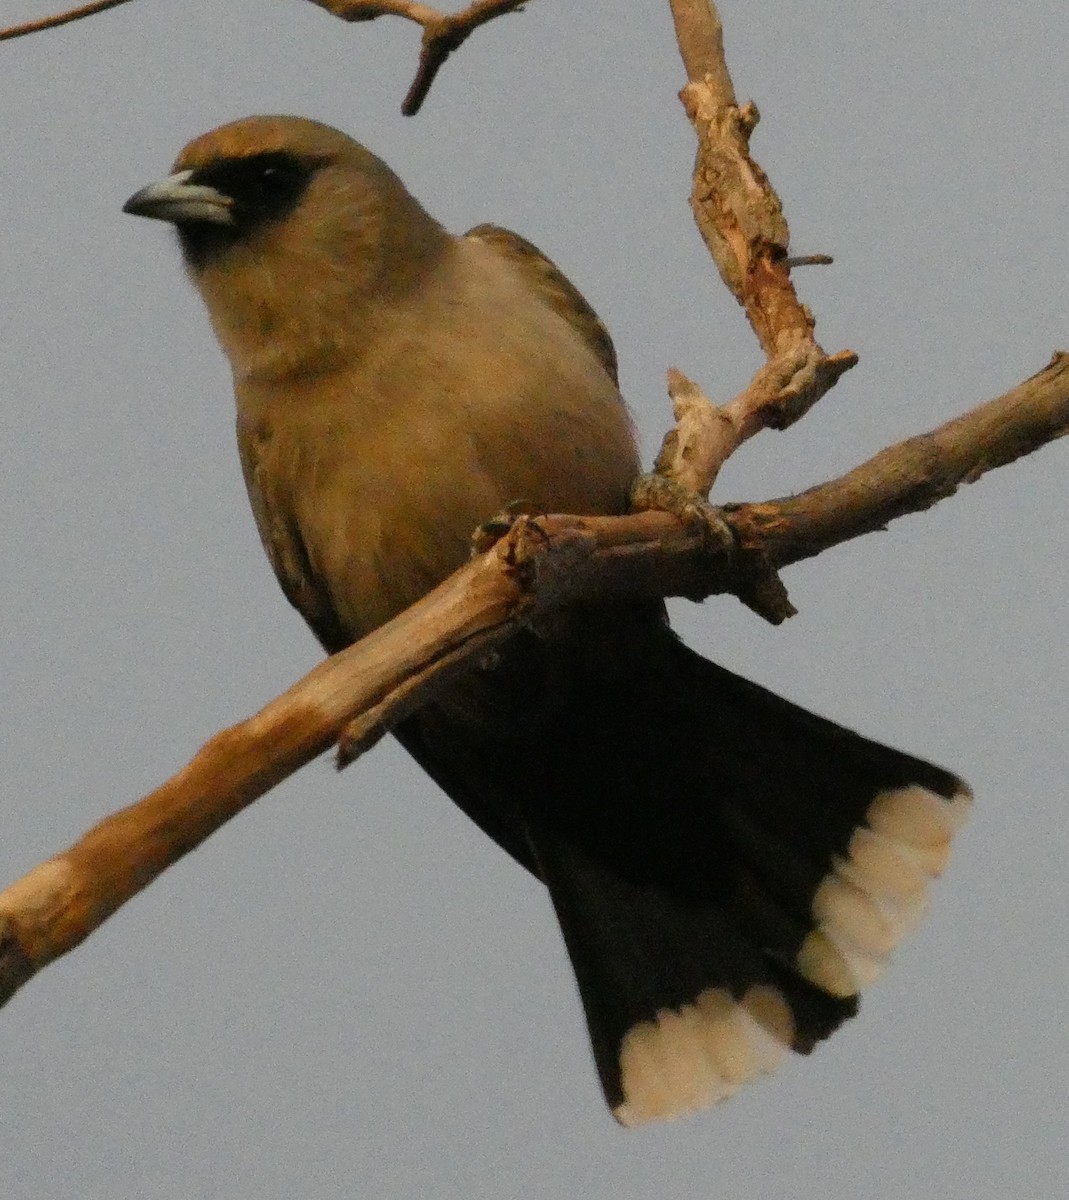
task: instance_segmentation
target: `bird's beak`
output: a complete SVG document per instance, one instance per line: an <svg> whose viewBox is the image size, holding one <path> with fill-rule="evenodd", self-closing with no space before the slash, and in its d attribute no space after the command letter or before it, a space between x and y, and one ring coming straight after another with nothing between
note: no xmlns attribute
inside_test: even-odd
<svg viewBox="0 0 1069 1200"><path fill-rule="evenodd" d="M193 170L184 170L148 185L131 196L123 206L123 212L172 222L179 225L187 223L208 223L226 226L234 225L232 199L213 187L189 182L193 175Z"/></svg>

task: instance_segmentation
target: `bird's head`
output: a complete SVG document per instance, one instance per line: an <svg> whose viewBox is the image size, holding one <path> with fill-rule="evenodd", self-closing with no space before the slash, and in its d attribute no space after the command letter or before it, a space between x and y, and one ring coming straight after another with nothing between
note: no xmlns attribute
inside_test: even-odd
<svg viewBox="0 0 1069 1200"><path fill-rule="evenodd" d="M206 302L218 337L238 375L244 375L290 343L307 353L325 349L340 327L354 328L353 314L387 303L391 296L415 285L448 237L410 194L388 166L362 146L335 129L307 119L284 116L257 116L230 123L195 139L180 152L168 176L137 191L124 205L125 212L175 224L187 267Z"/></svg>

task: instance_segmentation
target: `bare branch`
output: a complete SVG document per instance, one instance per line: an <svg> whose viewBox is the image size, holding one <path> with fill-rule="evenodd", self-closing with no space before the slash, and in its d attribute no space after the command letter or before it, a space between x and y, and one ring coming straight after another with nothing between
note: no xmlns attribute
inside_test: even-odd
<svg viewBox="0 0 1069 1200"><path fill-rule="evenodd" d="M670 0L681 54L689 79L679 96L699 138L691 201L695 219L725 283L743 307L767 355L771 358L812 337L813 317L800 303L791 282L787 260L789 232L780 201L764 172L749 154L749 138L760 117L752 103L739 108L724 57L721 24L712 0Z"/></svg>
<svg viewBox="0 0 1069 1200"><path fill-rule="evenodd" d="M675 368L668 371L668 389L677 425L665 436L654 469L687 490L707 497L723 464L742 443L764 428L784 428L810 407L815 390L827 391L838 376L857 362L856 355L847 350L829 358L811 342L802 342L761 368L746 389L726 405L717 408L692 381Z"/></svg>
<svg viewBox="0 0 1069 1200"><path fill-rule="evenodd" d="M705 84L721 107L734 106L736 102L734 88L726 63L723 41L723 29L716 6L706 0L670 0L677 40L688 78L692 82Z"/></svg>
<svg viewBox="0 0 1069 1200"><path fill-rule="evenodd" d="M93 2L50 16L18 25L0 29L0 41L9 40L60 26L107 10L128 2L128 0L95 0Z"/></svg>
<svg viewBox="0 0 1069 1200"><path fill-rule="evenodd" d="M762 503L729 506L725 514L743 546L760 546L775 564L782 566L807 558L843 541L885 528L890 521L906 513L923 511L953 494L961 484L974 482L990 470L1009 463L1069 433L1069 353L1058 352L1047 367L1011 391L929 432L888 448L840 478L791 497Z"/></svg>
<svg viewBox="0 0 1069 1200"><path fill-rule="evenodd" d="M465 9L453 14L445 14L426 5L406 0L311 0L316 4L344 20L354 22L366 21L387 15L402 17L422 26L423 34L420 57L415 77L402 104L401 111L406 116L416 115L422 105L439 71L452 52L459 48L475 29L497 17L521 9L528 0L475 0Z"/></svg>
<svg viewBox="0 0 1069 1200"><path fill-rule="evenodd" d="M735 401L695 425L694 410L666 436L656 469L705 496L724 461L742 441L765 427L784 428L803 416L858 358L851 350L828 356L813 338L814 317L798 299L790 277L790 266L826 260L828 256L788 257L789 232L778 195L749 152L749 138L759 118L754 105L738 106L724 54L722 25L711 0L670 0L678 43L689 81L679 95L698 136L691 202L698 227L724 281L744 309L770 362ZM703 445L702 438L713 429L712 440ZM669 381L686 377L675 371Z"/></svg>
<svg viewBox="0 0 1069 1200"><path fill-rule="evenodd" d="M402 114L411 116L419 111L438 73L450 55L459 48L475 29L502 15L522 9L529 0L475 0L466 8L456 13L448 14L414 0L310 0L314 4L349 22L369 21L382 16L398 16L420 25L423 30L420 56L415 77L402 104ZM90 3L44 18L0 30L0 42L63 25L123 4L129 0L94 0Z"/></svg>
<svg viewBox="0 0 1069 1200"><path fill-rule="evenodd" d="M665 513L648 512L624 517L520 519L500 542L457 572L417 604L356 645L332 657L252 718L215 736L179 774L143 800L103 820L70 849L36 868L0 895L0 1004L49 962L78 945L116 909L242 809L340 739L340 761L351 761L470 661L509 635L516 625L574 600L601 602L664 595L702 596L751 588L748 557L757 553L776 568L804 559L910 512L921 511L992 469L1069 432L1069 354L1058 354L1047 368L1008 393L931 432L883 451L854 471L795 497L720 510L730 536L718 544Z"/></svg>

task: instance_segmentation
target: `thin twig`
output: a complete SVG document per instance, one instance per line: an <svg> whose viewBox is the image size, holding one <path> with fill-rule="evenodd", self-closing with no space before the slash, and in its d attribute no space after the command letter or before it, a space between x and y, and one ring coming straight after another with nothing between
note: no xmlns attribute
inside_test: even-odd
<svg viewBox="0 0 1069 1200"><path fill-rule="evenodd" d="M787 565L815 555L838 543L882 529L902 514L923 511L954 494L961 484L974 482L990 470L1008 464L1069 433L1069 353L1058 352L1047 367L1006 394L959 416L930 432L889 447L841 477L793 496L761 503L728 506L725 516L744 546L759 546L776 565Z"/></svg>
<svg viewBox="0 0 1069 1200"><path fill-rule="evenodd" d="M0 41L9 40L60 26L107 10L128 2L128 0L95 0L93 2L56 14L18 25L0 29Z"/></svg>
<svg viewBox="0 0 1069 1200"><path fill-rule="evenodd" d="M675 475L684 466L694 477L693 463L701 463L692 489L706 495L724 461L742 441L765 427L784 428L803 416L858 358L851 350L829 355L815 342L813 314L799 301L789 274L792 265L828 260L827 256L788 257L789 232L780 201L767 177L749 153L749 138L759 116L753 104L739 108L724 54L722 25L712 0L670 0L679 48L689 80L679 95L698 136L698 152L694 170L691 201L696 222L724 281L743 307L770 361L741 396L717 413L718 419L703 426L716 432L711 442L699 447L704 427L684 422L666 436L657 469Z"/></svg>
<svg viewBox="0 0 1069 1200"><path fill-rule="evenodd" d="M811 255L789 256L785 259L785 264L789 270L797 267L819 265L833 265L834 259L831 255L825 254L809 254Z"/></svg>
<svg viewBox="0 0 1069 1200"><path fill-rule="evenodd" d="M310 0L314 4L349 22L363 22L383 16L398 16L420 25L423 30L420 56L415 76L402 104L402 114L412 116L419 111L438 73L451 54L460 47L475 29L502 15L520 10L529 0L476 0L458 13L448 14L414 0ZM93 2L44 18L0 30L0 42L63 25L123 4L129 0L93 0Z"/></svg>
<svg viewBox="0 0 1069 1200"><path fill-rule="evenodd" d="M422 105L439 71L449 57L476 28L498 17L520 9L530 0L475 0L465 9L453 14L445 14L426 5L408 0L311 0L317 5L346 21L359 22L375 19L381 16L398 16L420 25L424 29L420 57L415 77L402 104L401 111L406 116L416 115Z"/></svg>
<svg viewBox="0 0 1069 1200"><path fill-rule="evenodd" d="M675 368L668 371L668 389L677 423L664 438L654 469L695 495L707 497L722 466L742 443L765 428L783 428L797 419L799 409L808 410L814 390L826 391L837 377L856 363L856 355L847 350L830 357L809 341L800 343L761 368L744 391L724 406L715 406L696 384Z"/></svg>

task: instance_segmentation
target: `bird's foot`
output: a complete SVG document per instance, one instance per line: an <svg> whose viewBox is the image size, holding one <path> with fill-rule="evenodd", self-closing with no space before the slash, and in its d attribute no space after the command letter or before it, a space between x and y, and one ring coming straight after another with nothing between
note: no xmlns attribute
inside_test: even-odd
<svg viewBox="0 0 1069 1200"><path fill-rule="evenodd" d="M686 488L671 477L655 473L641 475L633 485L630 496L630 507L633 512L652 511L666 512L679 518L689 527L701 532L707 548L731 551L735 544L735 536L718 509L703 496Z"/></svg>
<svg viewBox="0 0 1069 1200"><path fill-rule="evenodd" d="M735 532L725 519L722 512L704 497L687 489L670 477L654 473L641 476L632 487L630 502L632 511L660 511L670 513L701 533L706 549L731 556L736 563L738 582L732 590L743 603L772 624L778 624L796 612L773 565L763 552L741 546Z"/></svg>
<svg viewBox="0 0 1069 1200"><path fill-rule="evenodd" d="M476 528L472 536L471 543L473 556L484 553L493 547L498 541L509 533L518 518L522 516L537 516L543 514L532 502L525 500L515 500L506 504L499 512Z"/></svg>

